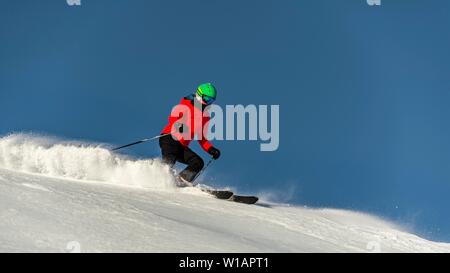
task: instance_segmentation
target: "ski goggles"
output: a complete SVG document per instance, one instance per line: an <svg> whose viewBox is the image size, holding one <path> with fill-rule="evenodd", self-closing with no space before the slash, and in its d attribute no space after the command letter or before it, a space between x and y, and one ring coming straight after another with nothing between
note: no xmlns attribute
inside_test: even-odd
<svg viewBox="0 0 450 273"><path fill-rule="evenodd" d="M215 98L205 95L202 95L201 97L204 102L208 105L212 104L215 100Z"/></svg>

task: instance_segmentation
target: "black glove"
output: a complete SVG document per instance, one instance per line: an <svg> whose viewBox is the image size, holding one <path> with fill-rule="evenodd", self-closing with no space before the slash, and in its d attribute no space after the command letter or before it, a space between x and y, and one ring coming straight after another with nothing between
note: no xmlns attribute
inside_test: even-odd
<svg viewBox="0 0 450 273"><path fill-rule="evenodd" d="M211 156L212 154L213 159L216 160L220 157L221 153L219 149L218 151L218 149L214 147L210 147L208 150L208 152Z"/></svg>

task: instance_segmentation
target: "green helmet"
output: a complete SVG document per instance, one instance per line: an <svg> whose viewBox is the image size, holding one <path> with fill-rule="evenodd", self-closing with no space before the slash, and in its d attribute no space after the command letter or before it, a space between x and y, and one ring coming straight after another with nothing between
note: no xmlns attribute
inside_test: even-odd
<svg viewBox="0 0 450 273"><path fill-rule="evenodd" d="M216 88L210 83L204 83L199 86L196 92L196 94L200 96L205 102L205 103L210 104L214 101L215 101L217 94Z"/></svg>

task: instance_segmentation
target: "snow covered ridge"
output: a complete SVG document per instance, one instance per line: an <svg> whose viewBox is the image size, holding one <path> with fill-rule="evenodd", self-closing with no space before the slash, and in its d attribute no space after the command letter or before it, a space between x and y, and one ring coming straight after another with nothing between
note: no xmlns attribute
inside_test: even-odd
<svg viewBox="0 0 450 273"><path fill-rule="evenodd" d="M177 192L117 186L103 183L82 183L71 180L17 172L0 169L0 252L450 252L450 245L427 241L378 218L356 212L328 209L312 209L272 204L268 206L247 205L215 199L205 193L181 190Z"/></svg>
<svg viewBox="0 0 450 273"><path fill-rule="evenodd" d="M450 252L450 244L436 243L423 239L379 218L357 212L329 209L313 209L264 203L250 206L216 199L196 189L174 189L171 172L157 160L134 160L113 153L99 145L65 142L50 138L23 134L16 134L0 138L0 252L235 252ZM116 187L124 184L128 187Z"/></svg>
<svg viewBox="0 0 450 273"><path fill-rule="evenodd" d="M0 168L29 173L40 174L56 177L69 178L81 180L98 181L115 184L165 190L173 189L174 185L169 169L158 160L135 160L113 153L100 145L76 142L68 142L49 137L37 136L29 134L13 134L0 139Z"/></svg>

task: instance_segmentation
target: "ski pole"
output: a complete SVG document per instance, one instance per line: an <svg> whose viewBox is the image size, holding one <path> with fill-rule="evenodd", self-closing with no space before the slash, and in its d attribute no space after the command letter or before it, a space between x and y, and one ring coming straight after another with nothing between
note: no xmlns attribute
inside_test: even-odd
<svg viewBox="0 0 450 273"><path fill-rule="evenodd" d="M153 140L158 139L165 136L170 135L168 134L162 134L164 135L159 135L151 138L143 139L139 141L129 144L112 149L112 151L114 151L124 148L139 144L147 142Z"/></svg>
<svg viewBox="0 0 450 273"><path fill-rule="evenodd" d="M200 175L211 165L214 160L212 157L199 173L197 173L197 174L192 181L193 185L195 186L196 183L195 182Z"/></svg>

